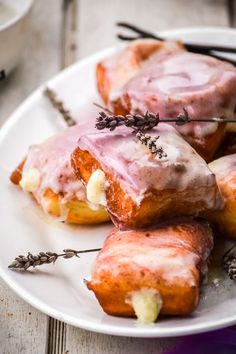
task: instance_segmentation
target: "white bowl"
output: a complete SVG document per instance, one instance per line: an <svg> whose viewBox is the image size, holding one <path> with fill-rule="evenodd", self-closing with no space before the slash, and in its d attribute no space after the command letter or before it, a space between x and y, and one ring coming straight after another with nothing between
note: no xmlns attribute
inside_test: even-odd
<svg viewBox="0 0 236 354"><path fill-rule="evenodd" d="M33 4L33 0L0 0L0 64L0 79L4 77L15 67L19 60L25 42L30 14L30 10ZM2 22L3 14L6 13L5 19ZM7 9L9 11L3 11Z"/></svg>

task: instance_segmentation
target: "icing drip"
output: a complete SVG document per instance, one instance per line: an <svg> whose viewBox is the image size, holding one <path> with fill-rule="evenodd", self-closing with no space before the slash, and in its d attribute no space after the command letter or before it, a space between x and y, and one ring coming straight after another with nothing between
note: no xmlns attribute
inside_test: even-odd
<svg viewBox="0 0 236 354"><path fill-rule="evenodd" d="M86 201L86 195L85 188L81 181L76 177L71 166L70 159L71 154L77 146L77 141L80 135L86 132L89 126L90 131L93 131L90 124L87 123L82 125L77 125L62 132L48 139L41 144L36 145L32 145L29 149L26 161L23 170L23 177L29 170L36 169L39 173L39 182L37 188L33 191L35 198L39 201L41 205L44 205L44 194L47 189L51 189L55 193L60 195L64 203L72 198L76 198L81 201Z"/></svg>
<svg viewBox="0 0 236 354"><path fill-rule="evenodd" d="M180 135L174 128L167 124L161 123L149 133L152 136L159 136L158 143L163 149L167 156L160 159L156 156L152 154L146 146L141 144L128 128L119 128L112 132L99 133L82 136L79 140L79 147L83 150L87 150L106 168L117 178L125 191L138 203L140 203L145 192L153 189L157 190L174 189L181 191L187 188L197 188L215 185L215 179L213 174L208 168L206 163L184 139ZM209 205L213 203L213 199L209 194Z"/></svg>

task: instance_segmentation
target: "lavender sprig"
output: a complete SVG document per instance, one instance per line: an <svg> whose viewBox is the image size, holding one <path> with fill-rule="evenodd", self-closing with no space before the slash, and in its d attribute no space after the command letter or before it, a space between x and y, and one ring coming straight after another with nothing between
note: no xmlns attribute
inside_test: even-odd
<svg viewBox="0 0 236 354"><path fill-rule="evenodd" d="M55 92L51 89L47 87L46 87L44 91L44 95L49 99L53 107L58 110L64 119L66 123L69 127L76 125L76 122L72 117L69 110L65 108L64 103L60 100L57 97Z"/></svg>
<svg viewBox="0 0 236 354"><path fill-rule="evenodd" d="M139 131L136 135L136 136L140 142L148 147L152 154L157 155L158 155L159 159L164 158L162 157L167 157L167 154L166 154L161 146L157 146L157 142L159 138L159 136L155 137L151 137L151 136L147 134L143 134L143 133Z"/></svg>
<svg viewBox="0 0 236 354"><path fill-rule="evenodd" d="M13 270L24 271L31 267L36 268L34 267L39 266L45 264L55 263L59 257L61 257L67 259L74 257L79 257L79 254L84 253L95 252L100 251L100 247L99 249L91 249L78 251L71 249L64 249L62 254L58 254L54 252L39 252L39 254L35 255L31 254L33 253L28 252L27 256L20 255L15 258L14 261L7 267Z"/></svg>
<svg viewBox="0 0 236 354"><path fill-rule="evenodd" d="M222 264L223 268L227 273L231 280L236 280L236 246L233 246L225 253L222 260Z"/></svg>
<svg viewBox="0 0 236 354"><path fill-rule="evenodd" d="M160 119L159 114L155 114L147 111L145 114L135 114L119 115L115 115L108 113L104 111L100 112L97 118L95 127L99 130L108 129L111 131L115 130L118 126L124 126L132 128L134 132L140 131L144 132L152 129L160 123L174 123L179 126L182 126L188 123L194 122L198 122L202 123L204 122L217 123L236 123L236 120L230 119L225 119L216 117L210 118L198 118L194 119L189 116L187 109L183 108L183 113L178 114L177 118L170 118Z"/></svg>
<svg viewBox="0 0 236 354"><path fill-rule="evenodd" d="M147 112L143 115L139 114L131 115L133 114L121 115L112 115L108 114L103 111L99 113L99 115L96 120L96 125L95 125L98 130L108 129L111 131L115 130L118 127L123 125L124 126L132 128L134 132L138 131L142 131L142 132L150 130L156 126L157 126L160 120L159 118L159 114L156 114Z"/></svg>

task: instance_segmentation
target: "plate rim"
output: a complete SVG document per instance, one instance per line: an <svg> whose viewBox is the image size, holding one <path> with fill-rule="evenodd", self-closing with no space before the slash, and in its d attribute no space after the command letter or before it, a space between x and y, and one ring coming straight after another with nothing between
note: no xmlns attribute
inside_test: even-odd
<svg viewBox="0 0 236 354"><path fill-rule="evenodd" d="M195 324L191 327L187 325L167 330L166 328L162 331L161 327L143 326L132 328L124 327L110 324L98 323L76 317L71 316L55 309L46 303L40 300L29 291L24 289L24 287L19 285L10 275L9 270L0 267L0 276L3 280L18 296L38 310L47 315L74 326L95 332L111 335L142 338L148 337L159 338L188 335L211 331L236 324L236 313L226 319L219 319L216 324L215 321L210 325L205 323ZM76 62L72 65L54 75L53 77L42 84L27 97L24 100L9 117L0 129L0 143L4 140L8 133L15 124L22 116L25 110L35 102L41 96L43 88L47 85L51 87L60 83L68 75L79 67L83 66L107 56L115 51L118 46L112 46L97 52ZM187 32L192 33L206 32L217 33L230 33L236 36L236 30L225 27L205 27L185 27L157 32L162 35L172 37L183 35Z"/></svg>

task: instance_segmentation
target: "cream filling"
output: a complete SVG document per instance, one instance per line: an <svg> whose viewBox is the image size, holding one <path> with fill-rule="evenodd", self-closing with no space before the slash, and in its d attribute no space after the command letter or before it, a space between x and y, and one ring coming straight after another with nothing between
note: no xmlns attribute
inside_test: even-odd
<svg viewBox="0 0 236 354"><path fill-rule="evenodd" d="M162 307L163 302L159 292L157 290L153 289L143 288L143 289L135 291L132 292L128 294L126 302L130 305L131 305L139 322L143 324L147 324L155 322L159 314Z"/></svg>
<svg viewBox="0 0 236 354"><path fill-rule="evenodd" d="M102 170L98 169L97 169L91 175L87 184L86 191L88 201L94 205L101 205L106 206L107 204L106 196L105 192L107 185L108 187L108 182L106 181L105 174Z"/></svg>
<svg viewBox="0 0 236 354"><path fill-rule="evenodd" d="M39 186L40 180L40 173L38 169L34 168L31 168L25 171L24 171L21 179L19 183L19 184L24 191L29 192L35 192Z"/></svg>

